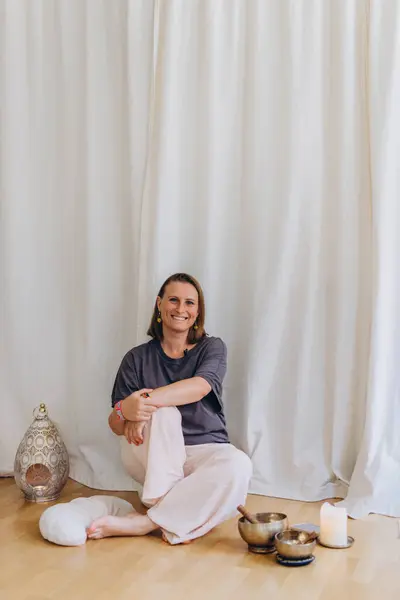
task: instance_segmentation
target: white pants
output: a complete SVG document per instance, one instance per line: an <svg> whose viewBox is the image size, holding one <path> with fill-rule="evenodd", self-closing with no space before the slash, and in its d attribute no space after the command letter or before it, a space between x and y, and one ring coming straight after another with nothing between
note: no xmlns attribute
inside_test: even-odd
<svg viewBox="0 0 400 600"><path fill-rule="evenodd" d="M175 406L160 409L154 413L144 432L144 443L139 446L128 443L124 437L121 438L121 451L123 464L128 473L143 486L141 501L150 508L147 514L152 521L162 529L169 543L176 544L202 536L222 522L236 514L236 507L245 502L252 471L252 465L248 456L230 444L205 444L194 446L185 446L181 424L181 414Z"/></svg>

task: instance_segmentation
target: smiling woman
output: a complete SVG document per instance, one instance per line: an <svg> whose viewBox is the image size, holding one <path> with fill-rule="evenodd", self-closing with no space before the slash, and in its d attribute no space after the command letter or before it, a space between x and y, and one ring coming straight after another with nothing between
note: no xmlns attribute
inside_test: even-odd
<svg viewBox="0 0 400 600"><path fill-rule="evenodd" d="M236 507L245 501L252 470L249 457L229 443L222 402L222 385L226 370L226 347L222 339L208 336L205 331L205 304L202 289L198 282L190 275L179 273L167 278L157 296L148 333L152 340L131 350L125 355L117 374L112 394L113 410L109 418L109 424L113 432L121 437L122 461L128 473L143 486L141 500L149 509L146 515L133 513L125 517L105 517L94 522L87 532L90 539L122 535L127 536L144 535L158 529L162 530L164 539L172 544L179 544L201 536L236 513Z"/></svg>
<svg viewBox="0 0 400 600"><path fill-rule="evenodd" d="M203 291L199 283L193 277L182 273L171 276L166 280L161 288L157 297L151 322L148 333L152 337L159 340L169 337L169 332L185 332L185 341L189 344L196 344L200 339L206 335L204 328L205 318L205 304Z"/></svg>

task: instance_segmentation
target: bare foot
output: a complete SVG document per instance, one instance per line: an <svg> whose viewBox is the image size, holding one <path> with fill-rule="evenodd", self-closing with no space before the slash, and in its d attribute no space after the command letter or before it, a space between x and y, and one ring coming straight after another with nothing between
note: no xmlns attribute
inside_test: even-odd
<svg viewBox="0 0 400 600"><path fill-rule="evenodd" d="M100 539L105 537L122 536L143 536L159 528L155 523L153 523L147 515L142 515L136 512L124 517L108 516L95 520L87 530L87 535L89 539Z"/></svg>

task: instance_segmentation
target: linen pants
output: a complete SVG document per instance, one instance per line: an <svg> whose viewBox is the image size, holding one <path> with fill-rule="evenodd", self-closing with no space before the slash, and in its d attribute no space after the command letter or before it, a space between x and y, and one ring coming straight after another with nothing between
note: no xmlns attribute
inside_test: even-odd
<svg viewBox="0 0 400 600"><path fill-rule="evenodd" d="M181 415L177 407L166 407L156 410L144 431L144 443L139 446L129 444L125 438L121 437L121 456L126 471L142 486L141 499L144 505L150 507L147 514L152 521L160 527L169 543L174 545L202 536L219 524L235 515L237 506L245 502L252 473L252 465L248 456L230 444L204 444L193 446L185 446L181 423Z"/></svg>

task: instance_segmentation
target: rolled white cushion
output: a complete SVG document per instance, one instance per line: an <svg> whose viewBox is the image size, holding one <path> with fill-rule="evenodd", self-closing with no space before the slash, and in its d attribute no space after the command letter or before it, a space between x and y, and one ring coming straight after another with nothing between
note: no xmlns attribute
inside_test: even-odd
<svg viewBox="0 0 400 600"><path fill-rule="evenodd" d="M76 546L84 544L87 538L86 530L94 520L109 515L124 516L131 512L134 512L133 506L128 502L120 498L112 496L95 496L87 498L78 498L66 503L61 503L48 508L42 514L39 521L39 529L44 539L56 544L66 546Z"/></svg>

